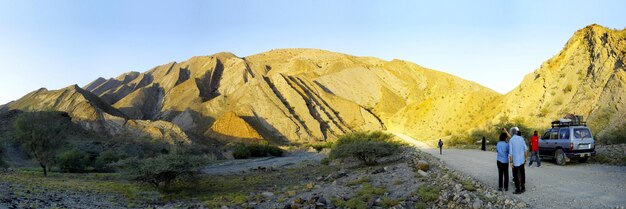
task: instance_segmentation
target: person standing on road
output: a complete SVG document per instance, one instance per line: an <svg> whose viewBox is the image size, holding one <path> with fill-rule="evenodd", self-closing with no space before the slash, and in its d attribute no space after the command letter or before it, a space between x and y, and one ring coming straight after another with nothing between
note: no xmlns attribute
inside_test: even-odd
<svg viewBox="0 0 626 209"><path fill-rule="evenodd" d="M481 149L482 151L486 151L486 140L484 136L482 138L481 145Z"/></svg>
<svg viewBox="0 0 626 209"><path fill-rule="evenodd" d="M516 189L514 194L520 194L525 192L525 173L524 166L526 161L527 153L528 148L524 140L521 136L518 127L514 127L510 129L510 134L514 136L510 139L509 146L509 163L512 168L513 174L513 180L515 184Z"/></svg>
<svg viewBox="0 0 626 209"><path fill-rule="evenodd" d="M508 158L509 154L509 146L507 142L508 134L504 132L502 132L499 137L500 141L496 144L497 157L498 179L498 184L499 188L498 191L508 191L509 175L507 164L509 162Z"/></svg>
<svg viewBox="0 0 626 209"><path fill-rule="evenodd" d="M531 167L533 163L533 161L537 162L537 167L540 167L541 165L541 160L539 156L538 149L538 133L535 129L533 136L531 138L530 142L531 152L529 162L529 167Z"/></svg>
<svg viewBox="0 0 626 209"><path fill-rule="evenodd" d="M442 150L443 144L442 139L439 139L438 146L440 150L440 155L442 155Z"/></svg>

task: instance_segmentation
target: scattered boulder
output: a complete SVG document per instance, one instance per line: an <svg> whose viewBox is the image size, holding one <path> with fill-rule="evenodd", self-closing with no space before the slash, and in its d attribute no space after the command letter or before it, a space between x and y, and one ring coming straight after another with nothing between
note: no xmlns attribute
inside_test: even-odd
<svg viewBox="0 0 626 209"><path fill-rule="evenodd" d="M429 169L429 163L423 160L419 160L417 164L417 168L420 170L424 171L428 171Z"/></svg>

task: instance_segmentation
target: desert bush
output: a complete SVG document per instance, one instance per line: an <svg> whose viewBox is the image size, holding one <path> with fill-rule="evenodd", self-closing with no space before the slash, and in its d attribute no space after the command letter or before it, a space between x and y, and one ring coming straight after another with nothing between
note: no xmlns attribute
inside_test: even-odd
<svg viewBox="0 0 626 209"><path fill-rule="evenodd" d="M199 173L199 167L205 163L205 159L199 156L178 154L165 154L160 156L139 160L136 158L129 159L122 162L125 172L131 179L150 184L161 191L165 191L172 182L178 180L182 180L191 181L195 180L195 176Z"/></svg>
<svg viewBox="0 0 626 209"><path fill-rule="evenodd" d="M375 132L357 132L341 136L340 136L332 150L331 149L330 157L334 159L346 158L353 157L361 161L366 165L373 165L377 164L377 159L382 157L389 156L399 151L400 143L392 141L392 135L377 131Z"/></svg>
<svg viewBox="0 0 626 209"><path fill-rule="evenodd" d="M90 162L89 155L76 149L77 148L73 148L63 152L58 155L56 159L56 163L59 167L62 172L67 172L74 173L85 172Z"/></svg>
<svg viewBox="0 0 626 209"><path fill-rule="evenodd" d="M598 141L605 144L622 144L626 143L626 124L625 124L611 132L604 133L601 137L599 137Z"/></svg>
<svg viewBox="0 0 626 209"><path fill-rule="evenodd" d="M252 157L280 156L283 154L283 150L278 147L274 145L271 145L267 143L252 143L248 144L242 143L238 143L233 145L233 157L236 159L244 159Z"/></svg>

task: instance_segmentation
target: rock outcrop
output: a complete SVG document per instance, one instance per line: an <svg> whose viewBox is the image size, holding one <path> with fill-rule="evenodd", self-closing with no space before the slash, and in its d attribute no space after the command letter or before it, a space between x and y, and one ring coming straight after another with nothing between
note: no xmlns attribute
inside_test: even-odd
<svg viewBox="0 0 626 209"><path fill-rule="evenodd" d="M574 33L561 52L542 64L540 68L527 75L519 86L504 96L499 104L499 112L493 119L497 120L502 117L525 122L532 125L543 124L548 127L551 121L557 119L569 113L583 115L598 138L603 138L602 136L626 125L626 120L622 119L626 116L626 67L623 62L626 58L626 30L616 30L608 29L598 25L590 25Z"/></svg>
<svg viewBox="0 0 626 209"><path fill-rule="evenodd" d="M216 120L211 127L204 135L217 140L224 143L245 141L250 142L257 142L263 140L263 137L250 125L243 119L238 116L233 112L227 112Z"/></svg>

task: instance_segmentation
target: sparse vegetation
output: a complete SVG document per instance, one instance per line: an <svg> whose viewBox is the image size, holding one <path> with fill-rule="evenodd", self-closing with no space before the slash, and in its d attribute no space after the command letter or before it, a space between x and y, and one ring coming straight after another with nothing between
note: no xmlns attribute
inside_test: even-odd
<svg viewBox="0 0 626 209"><path fill-rule="evenodd" d="M362 187L357 192L357 196L353 197L346 201L342 199L338 198L332 198L331 200L334 205L339 208L354 208L363 209L367 208L367 202L385 194L388 190L384 186L374 187L369 183L364 183ZM387 198L384 203L380 202L386 206L384 207L390 207L386 205L395 206L391 204L393 204L400 201L391 198Z"/></svg>
<svg viewBox="0 0 626 209"><path fill-rule="evenodd" d="M439 191L442 189L436 186L423 186L418 189L418 194L421 199L426 202L431 202L437 200L437 199L439 196Z"/></svg>
<svg viewBox="0 0 626 209"><path fill-rule="evenodd" d="M54 160L59 149L63 146L66 133L69 128L71 123L71 119L67 113L48 111L43 111L39 112L25 112L19 115L15 122L15 139L29 155L37 160L43 171L44 176L47 176L47 171Z"/></svg>
<svg viewBox="0 0 626 209"><path fill-rule="evenodd" d="M373 132L356 132L340 136L330 154L331 158L337 159L353 157L363 162L364 164L369 166L377 164L377 160L382 157L389 156L399 151L400 143L392 140L392 135L383 133L379 131Z"/></svg>

